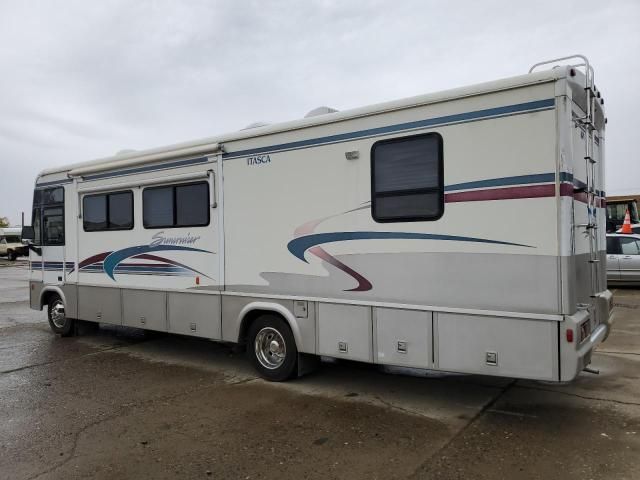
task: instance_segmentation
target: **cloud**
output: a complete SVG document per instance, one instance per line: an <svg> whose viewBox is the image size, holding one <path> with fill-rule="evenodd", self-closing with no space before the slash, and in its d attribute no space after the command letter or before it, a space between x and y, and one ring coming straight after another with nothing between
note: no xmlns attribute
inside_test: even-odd
<svg viewBox="0 0 640 480"><path fill-rule="evenodd" d="M603 2L574 0L560 3L551 0L516 4L509 1L352 1L276 2L107 0L100 2L50 0L0 3L0 213L17 223L20 210L29 210L34 177L43 168L106 156L125 148L145 148L237 130L255 121L277 122L301 117L319 104L344 109L523 73L536 61L575 52L587 53L596 67L596 83L605 94L609 122L607 136L607 190L613 191L638 187L640 167L634 147L635 127L633 115L638 106L636 85L640 70L640 59L634 52L640 51L640 4L634 1Z"/></svg>

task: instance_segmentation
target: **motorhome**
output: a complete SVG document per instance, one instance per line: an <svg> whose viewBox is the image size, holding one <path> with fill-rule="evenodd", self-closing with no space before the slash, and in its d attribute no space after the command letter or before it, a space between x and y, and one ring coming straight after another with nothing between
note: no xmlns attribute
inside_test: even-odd
<svg viewBox="0 0 640 480"><path fill-rule="evenodd" d="M580 55L536 64L529 74L345 111L319 110L300 120L246 129L206 139L44 170L36 178L30 246L30 301L33 309L47 308L52 331L71 336L78 322L97 322L194 336L242 345L260 374L270 380L285 380L306 371L321 356L387 365L558 382L570 381L589 366L593 349L608 336L613 298L606 285L604 183L605 116L601 92L595 88L593 67Z"/></svg>

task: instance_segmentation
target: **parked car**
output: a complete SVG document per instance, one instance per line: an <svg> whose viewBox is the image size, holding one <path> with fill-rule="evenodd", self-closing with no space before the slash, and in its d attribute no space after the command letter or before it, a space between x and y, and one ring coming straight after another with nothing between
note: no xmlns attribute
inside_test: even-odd
<svg viewBox="0 0 640 480"><path fill-rule="evenodd" d="M23 244L21 238L21 229L16 227L14 228L8 227L6 228L0 228L0 256L6 256L10 261L14 261L19 256L24 256L28 255L28 247Z"/></svg>
<svg viewBox="0 0 640 480"><path fill-rule="evenodd" d="M626 234L614 233L612 234L607 234L607 279L609 284L640 284L640 234Z"/></svg>

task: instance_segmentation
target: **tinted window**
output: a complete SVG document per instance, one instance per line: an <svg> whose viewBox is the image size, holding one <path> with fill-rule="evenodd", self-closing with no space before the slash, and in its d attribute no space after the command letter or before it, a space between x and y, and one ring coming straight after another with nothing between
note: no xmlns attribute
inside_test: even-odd
<svg viewBox="0 0 640 480"><path fill-rule="evenodd" d="M120 193L113 193L108 195L108 215L109 229L129 229L133 227L133 197L132 192L122 192Z"/></svg>
<svg viewBox="0 0 640 480"><path fill-rule="evenodd" d="M106 195L93 195L83 197L83 226L85 231L92 231L103 230L107 228L107 218Z"/></svg>
<svg viewBox="0 0 640 480"><path fill-rule="evenodd" d="M372 215L377 222L388 222L436 220L444 213L444 193L442 163L442 140L439 134L428 134L378 142L372 148L371 168L372 176Z"/></svg>
<svg viewBox="0 0 640 480"><path fill-rule="evenodd" d="M174 222L173 198L174 194L173 187L163 187L159 188L148 188L143 191L143 223L146 228L163 227L172 226Z"/></svg>
<svg viewBox="0 0 640 480"><path fill-rule="evenodd" d="M83 201L83 226L85 231L93 231L116 230L130 229L134 227L133 216L133 195L131 191L127 191L84 196Z"/></svg>
<svg viewBox="0 0 640 480"><path fill-rule="evenodd" d="M63 207L56 207L52 208L44 208L42 217L43 227L43 245L64 245L64 212Z"/></svg>
<svg viewBox="0 0 640 480"><path fill-rule="evenodd" d="M624 255L640 255L640 246L637 240L630 238L620 238L621 246L621 253Z"/></svg>
<svg viewBox="0 0 640 480"><path fill-rule="evenodd" d="M192 184L148 188L143 191L143 221L145 228L162 228L175 227L204 226L209 224L209 186L206 181Z"/></svg>
<svg viewBox="0 0 640 480"><path fill-rule="evenodd" d="M64 187L52 187L54 188L38 189L34 191L34 206L32 214L32 224L34 228L34 244L39 245L64 245Z"/></svg>
<svg viewBox="0 0 640 480"><path fill-rule="evenodd" d="M610 254L619 254L620 250L619 239L616 237L607 237L607 253Z"/></svg>
<svg viewBox="0 0 640 480"><path fill-rule="evenodd" d="M195 184L176 187L176 222L177 226L194 226L207 225L209 222L209 194L208 184L204 183Z"/></svg>

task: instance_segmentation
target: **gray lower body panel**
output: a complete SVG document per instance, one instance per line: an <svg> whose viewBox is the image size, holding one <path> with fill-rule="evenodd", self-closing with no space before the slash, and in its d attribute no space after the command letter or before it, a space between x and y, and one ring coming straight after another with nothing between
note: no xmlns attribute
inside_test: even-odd
<svg viewBox="0 0 640 480"><path fill-rule="evenodd" d="M487 254L437 253L377 253L336 256L338 260L364 277L371 283L371 290L352 292L357 283L353 278L338 268L327 264L328 276L314 276L269 272L262 273L262 277L269 283L265 286L247 285L227 285L228 290L241 292L343 299L460 308L551 314L561 311L560 278L560 256Z"/></svg>

